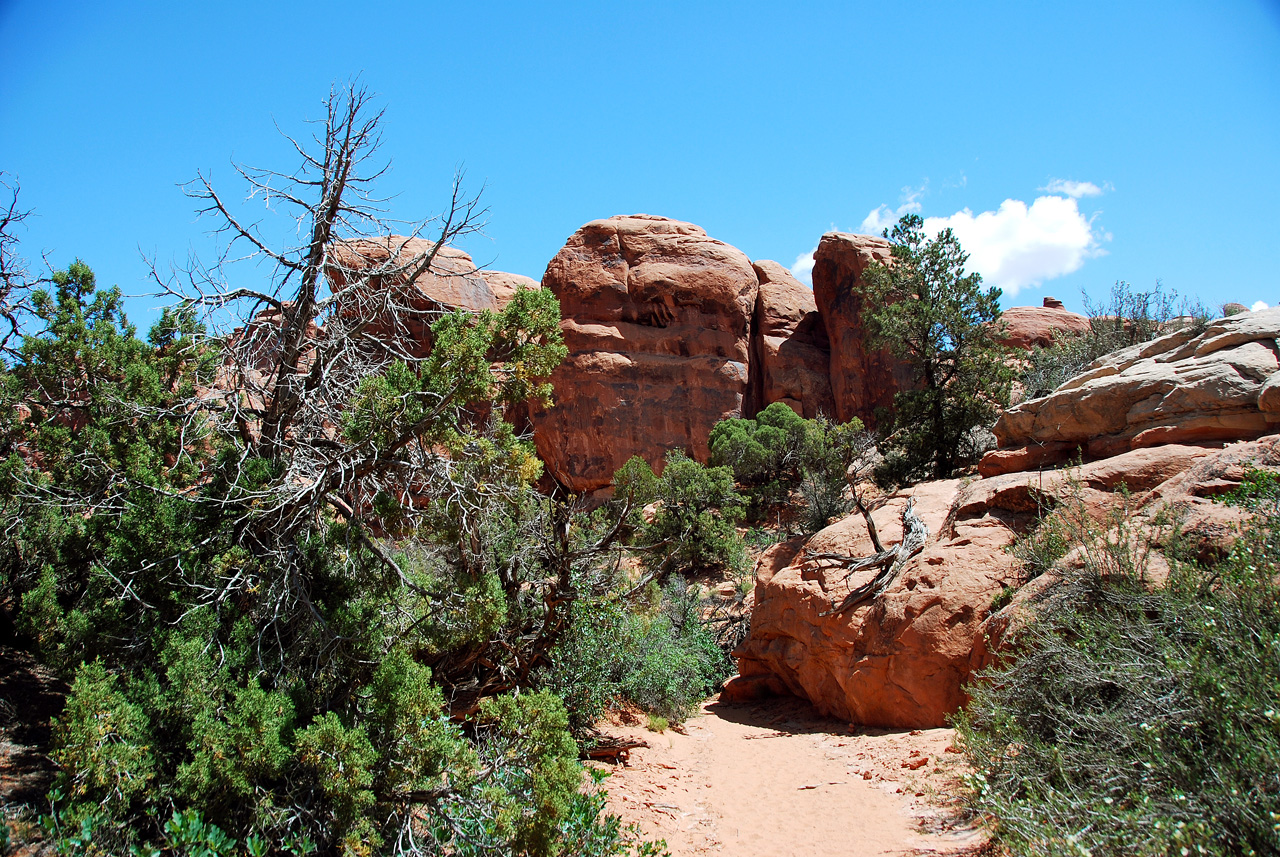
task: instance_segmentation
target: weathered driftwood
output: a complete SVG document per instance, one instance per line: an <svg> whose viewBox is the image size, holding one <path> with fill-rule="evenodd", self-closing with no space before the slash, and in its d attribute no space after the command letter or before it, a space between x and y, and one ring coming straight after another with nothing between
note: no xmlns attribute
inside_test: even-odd
<svg viewBox="0 0 1280 857"><path fill-rule="evenodd" d="M928 540L929 532L926 524L914 512L914 498L909 498L902 514L903 537L900 543L889 549L882 549L868 511L859 503L859 508L867 522L877 552L863 558L834 553L805 551L809 559L838 562L844 564L847 572L843 579L847 581L853 574L868 568L881 568L873 579L851 591L838 606L819 615L824 617L842 612L866 601L878 598L892 583L906 561L921 551Z"/></svg>
<svg viewBox="0 0 1280 857"><path fill-rule="evenodd" d="M600 736L596 742L582 751L580 755L584 758L616 764L627 765L631 750L650 746L645 740L619 738L608 736Z"/></svg>

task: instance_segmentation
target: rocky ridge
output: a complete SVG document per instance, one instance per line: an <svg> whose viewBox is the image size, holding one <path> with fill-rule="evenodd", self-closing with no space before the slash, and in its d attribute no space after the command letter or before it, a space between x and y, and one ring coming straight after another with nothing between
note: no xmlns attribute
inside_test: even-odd
<svg viewBox="0 0 1280 857"><path fill-rule="evenodd" d="M1054 393L1010 409L995 427L1003 448L985 456L978 480L925 483L890 498L874 517L886 545L898 538L898 512L911 495L931 534L924 549L906 563L880 599L838 612L844 594L869 579L872 569L849 577L845 562L818 560L810 554L868 555L873 551L862 517L853 515L808 538L773 547L758 563L752 630L737 652L741 674L725 689L730 697L747 698L759 693L790 692L810 699L824 712L869 725L909 728L939 725L964 702L964 685L1015 632L1026 606L1084 561L1082 552L1069 553L1053 571L1020 588L1009 607L993 609L995 595L1022 582L1008 548L1044 511L1070 502L1075 513L1108 527L1108 512L1123 505L1135 523L1134 538L1151 539L1147 573L1154 581L1166 574L1167 521L1176 521L1182 548L1206 561L1224 556L1247 521L1241 510L1211 501L1239 483L1250 466L1280 467L1280 363L1276 360L1280 310L1238 315L1211 323L1204 331L1185 330L1109 355ZM1071 456L1084 462L1053 470Z"/></svg>
<svg viewBox="0 0 1280 857"><path fill-rule="evenodd" d="M348 295L349 311L367 317L378 335L399 341L404 354L422 356L430 349L430 324L441 312L501 310L519 287L550 289L560 301L563 333L570 355L552 377L557 401L550 407L517 414L521 428L529 428L552 480L575 493L606 491L617 468L637 454L659 469L667 452L677 448L706 461L708 431L721 418L753 415L773 402L782 402L809 419L823 413L844 421L857 416L873 427L877 408L891 405L894 392L911 382L907 367L886 352L868 353L860 277L869 265L891 258L885 239L832 232L823 237L815 254L814 289L807 288L777 261L755 261L691 223L650 215L627 215L593 221L578 229L549 263L541 283L520 275L478 269L469 255L454 248L442 247L427 270L411 271L409 262L432 248L425 239L399 237L334 244L328 273L336 291L373 274L365 287ZM1051 340L1053 330L1078 330L1083 317L1047 306L1019 314L1009 330L1009 344L1025 348Z"/></svg>
<svg viewBox="0 0 1280 857"><path fill-rule="evenodd" d="M1077 456L1096 459L1135 449L1172 443L1198 443L1253 438L1275 431L1280 422L1280 365L1277 341L1280 336L1280 308L1219 319L1200 332L1191 327L1109 354L1049 395L1014 406L1000 418L994 429L999 448L982 459L980 471L984 476L1054 465Z"/></svg>

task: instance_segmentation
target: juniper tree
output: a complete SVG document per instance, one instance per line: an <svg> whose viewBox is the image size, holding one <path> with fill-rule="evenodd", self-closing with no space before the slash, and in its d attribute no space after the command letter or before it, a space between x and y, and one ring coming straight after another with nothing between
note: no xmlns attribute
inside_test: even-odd
<svg viewBox="0 0 1280 857"><path fill-rule="evenodd" d="M617 539L627 508L595 529L571 526L574 510L536 494L539 465L529 444L497 417L505 405L549 394L546 378L562 356L556 299L548 292L520 291L504 310L473 315L426 310L414 302L414 278L433 269L440 249L477 227L483 209L457 189L441 217L412 224L388 224L371 192L380 116L355 87L331 93L314 142L293 141L302 163L294 173L239 169L251 192L298 216L294 245L274 243L202 176L189 188L229 240L224 256L163 285L183 299L142 342L124 316L119 290L101 290L81 262L53 277L54 291L35 289L12 365L0 365L0 569L20 633L72 687L51 751L60 768L48 829L68 847L89 836L100 853L153 853L238 837L250 854L606 854L628 848L615 823L601 820L602 800L580 792L581 775L562 700L536 689L533 678L566 628L575 600L596 595L594 558ZM370 264L335 259L335 248L362 237L400 250ZM409 354L399 340L409 323L430 329L431 349ZM420 254L392 238L393 231L430 237ZM225 264L247 256L259 267Z"/></svg>
<svg viewBox="0 0 1280 857"><path fill-rule="evenodd" d="M863 274L871 313L868 320L875 341L909 364L916 385L895 394L892 427L881 446L887 457L878 474L886 482L949 477L961 462L961 448L967 434L976 426L989 427L1009 399L1013 371L1006 365L1006 350L998 341L1000 327L999 288L981 288L981 275L964 271L968 256L949 227L931 239L926 235L922 218L910 213L884 235L893 243L890 263L873 265Z"/></svg>

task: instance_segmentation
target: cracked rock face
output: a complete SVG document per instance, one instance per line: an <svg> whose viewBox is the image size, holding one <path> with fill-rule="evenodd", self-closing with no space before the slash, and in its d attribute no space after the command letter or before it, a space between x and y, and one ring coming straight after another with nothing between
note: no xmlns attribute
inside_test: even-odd
<svg viewBox="0 0 1280 857"><path fill-rule="evenodd" d="M794 278L786 268L774 261L764 260L753 263L760 283L754 318L751 411L757 411L774 402L783 402L803 417L811 419L822 413L829 416L835 413L829 377L830 349L827 331L818 312L813 292Z"/></svg>
<svg viewBox="0 0 1280 857"><path fill-rule="evenodd" d="M889 262L892 247L886 239L836 232L823 235L814 254L813 289L816 305L828 334L830 351L829 374L836 416L841 423L858 416L870 428L876 427L876 409L892 407L895 392L913 385L911 370L907 364L884 349L872 349L866 317L871 307L865 306L865 287L861 275L873 264Z"/></svg>
<svg viewBox="0 0 1280 857"><path fill-rule="evenodd" d="M1280 362L1277 358L1277 340L1280 336L1280 308L1222 318L1199 334L1187 329L1110 354L1048 396L1022 403L1003 414L994 429L1000 448L984 458L979 471L985 476L1054 464L1083 452L1086 458L1103 458L1126 451L1172 443L1210 443L1255 438L1276 430L1280 420Z"/></svg>
<svg viewBox="0 0 1280 857"><path fill-rule="evenodd" d="M708 455L707 440L711 427L722 418L741 416L747 392L751 321L760 285L750 260L741 251L710 237L698 226L662 217L634 214L593 221L577 231L549 264L542 284L559 298L568 359L552 374L556 404L533 414L534 441L551 474L571 491L588 492L607 487L615 471L635 454L658 466L667 450L681 448L703 461Z"/></svg>

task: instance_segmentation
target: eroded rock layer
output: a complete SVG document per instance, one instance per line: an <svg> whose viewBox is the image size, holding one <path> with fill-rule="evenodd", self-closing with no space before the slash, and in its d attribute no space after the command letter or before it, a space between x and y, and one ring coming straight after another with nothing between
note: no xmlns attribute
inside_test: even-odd
<svg viewBox="0 0 1280 857"><path fill-rule="evenodd" d="M678 448L705 460L710 429L721 418L741 416L748 382L750 324L757 300L758 280L750 261L740 250L711 238L696 225L657 216L635 215L592 221L577 231L549 264L542 284L559 298L568 359L553 374L556 404L533 414L535 443L552 476L571 490L583 492L608 487L614 472L634 454L658 466L665 451Z"/></svg>
<svg viewBox="0 0 1280 857"><path fill-rule="evenodd" d="M984 476L1054 464L1079 454L1097 459L1128 450L1170 443L1199 443L1254 438L1272 431L1280 421L1280 361L1277 357L1277 340L1280 336L1280 308L1217 319L1199 334L1190 328L1109 354L1048 396L1022 403L1003 414L994 429L1000 448L985 457L979 470Z"/></svg>

